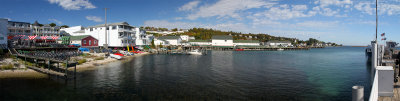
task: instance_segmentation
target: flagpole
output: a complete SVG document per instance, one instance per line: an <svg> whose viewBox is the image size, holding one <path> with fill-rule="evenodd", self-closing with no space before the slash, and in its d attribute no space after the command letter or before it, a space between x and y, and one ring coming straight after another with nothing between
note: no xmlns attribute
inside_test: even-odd
<svg viewBox="0 0 400 101"><path fill-rule="evenodd" d="M376 0L376 35L375 40L377 44L377 40L378 26L378 9L377 11L378 7L378 0Z"/></svg>

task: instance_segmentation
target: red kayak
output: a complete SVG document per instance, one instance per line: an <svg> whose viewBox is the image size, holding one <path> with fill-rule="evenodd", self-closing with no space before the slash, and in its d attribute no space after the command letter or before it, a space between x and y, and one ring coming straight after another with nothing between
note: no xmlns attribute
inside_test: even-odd
<svg viewBox="0 0 400 101"><path fill-rule="evenodd" d="M119 53L114 53L114 55L125 56L123 54Z"/></svg>
<svg viewBox="0 0 400 101"><path fill-rule="evenodd" d="M236 49L236 51L244 51L244 49Z"/></svg>

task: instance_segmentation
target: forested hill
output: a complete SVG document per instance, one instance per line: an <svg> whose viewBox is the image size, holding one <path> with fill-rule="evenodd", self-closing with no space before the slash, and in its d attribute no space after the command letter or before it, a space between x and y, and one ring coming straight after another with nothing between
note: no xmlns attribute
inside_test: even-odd
<svg viewBox="0 0 400 101"><path fill-rule="evenodd" d="M293 43L294 44L302 43L306 43L309 45L311 45L317 43L331 43L329 42L325 42L312 38L307 39L309 40L300 40L295 38L281 37L274 36L267 34L262 33L258 34L246 33L237 32L229 31L224 31L211 29L203 28L191 28L193 29L189 29L187 32L181 33L175 33L170 35L186 35L193 36L197 39L195 40L210 40L213 35L229 35L233 37L235 41L236 40L259 40L260 42L277 41L289 41ZM177 31L176 27L175 29L172 29L172 31ZM335 47L338 44L332 43ZM160 28L163 29L167 29L165 28ZM154 34L156 33L152 33L150 34ZM158 36L160 35L156 35L154 36Z"/></svg>

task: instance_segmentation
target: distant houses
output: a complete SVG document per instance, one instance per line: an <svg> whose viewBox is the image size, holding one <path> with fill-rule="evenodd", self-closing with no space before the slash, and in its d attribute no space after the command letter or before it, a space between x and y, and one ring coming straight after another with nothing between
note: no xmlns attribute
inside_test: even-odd
<svg viewBox="0 0 400 101"><path fill-rule="evenodd" d="M273 47L289 47L293 46L290 41L268 41L268 43L267 41L265 45Z"/></svg>
<svg viewBox="0 0 400 101"><path fill-rule="evenodd" d="M172 45L174 46L183 45L181 44L182 40L180 36L163 36L156 38L157 42L168 43L167 45ZM156 40L155 43L156 45Z"/></svg>
<svg viewBox="0 0 400 101"><path fill-rule="evenodd" d="M232 36L224 35L214 35L216 36L212 36L212 46L234 46L233 44L233 40Z"/></svg>
<svg viewBox="0 0 400 101"><path fill-rule="evenodd" d="M211 40L189 40L189 44L192 46L211 46L212 45Z"/></svg>

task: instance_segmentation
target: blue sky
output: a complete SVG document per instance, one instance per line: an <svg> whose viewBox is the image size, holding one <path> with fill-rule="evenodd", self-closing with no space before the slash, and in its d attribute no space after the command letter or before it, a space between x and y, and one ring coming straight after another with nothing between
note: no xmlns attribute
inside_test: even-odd
<svg viewBox="0 0 400 101"><path fill-rule="evenodd" d="M76 25L88 26L100 24L104 23L104 8L110 8L108 11L108 22L120 22L125 21L134 26L148 26L172 28L188 28L197 27L210 28L228 31L232 31L248 33L266 33L272 35L289 37L302 39L315 38L329 42L334 42L346 45L367 45L374 38L375 30L375 0L2 0L0 12L0 18L7 18L13 21L33 22L37 20L41 23L49 23L54 22L60 25L78 26ZM379 11L380 22L378 33L385 32L388 40L400 42L400 34L397 33L400 20L400 0L381 0L378 7Z"/></svg>

